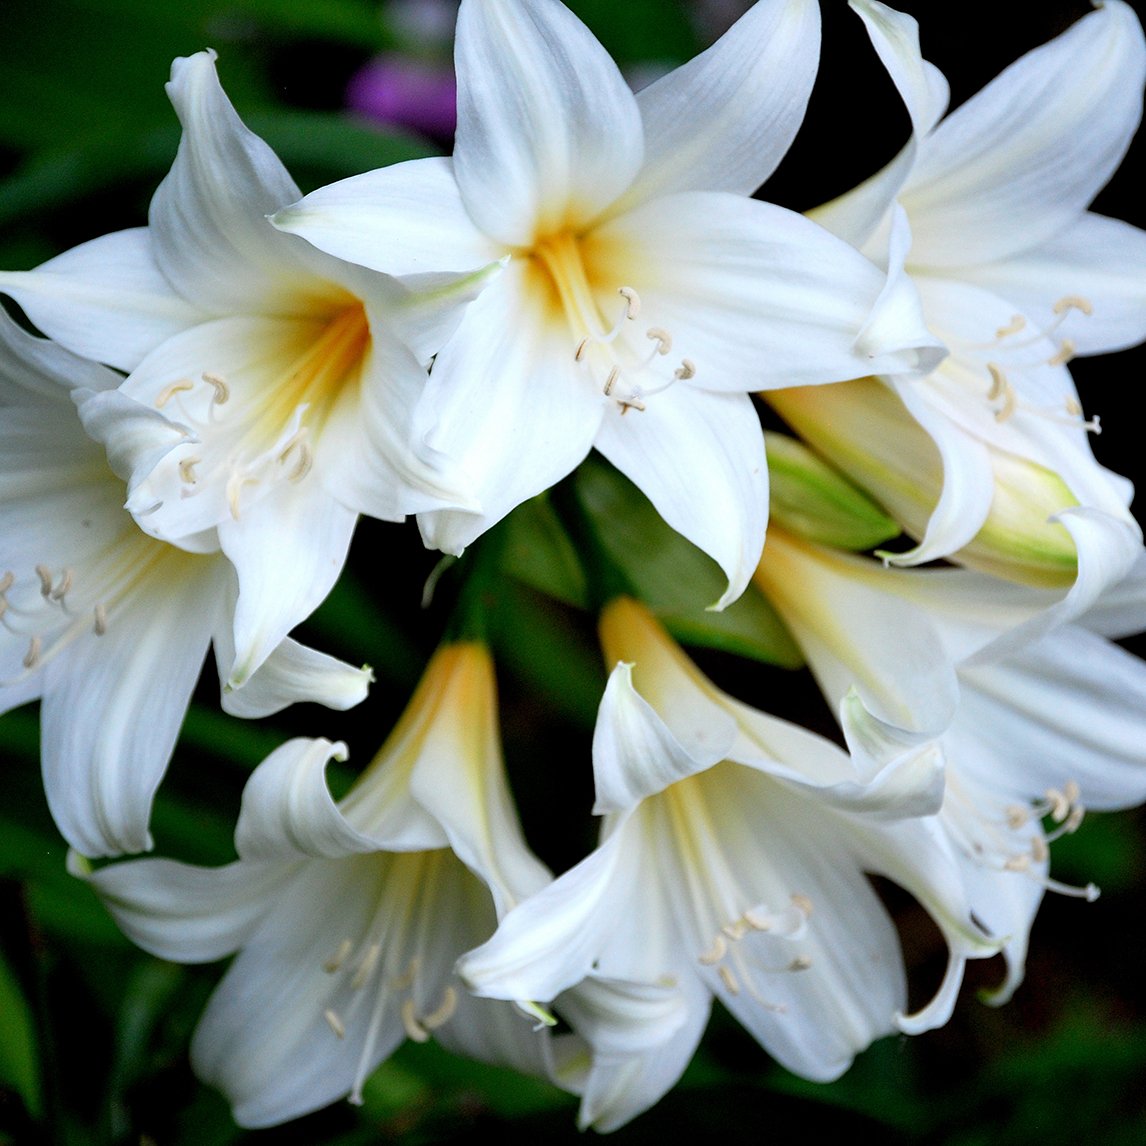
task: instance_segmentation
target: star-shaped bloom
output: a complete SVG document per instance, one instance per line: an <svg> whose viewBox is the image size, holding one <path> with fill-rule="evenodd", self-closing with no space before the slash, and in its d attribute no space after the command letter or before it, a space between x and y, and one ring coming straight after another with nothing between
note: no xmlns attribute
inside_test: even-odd
<svg viewBox="0 0 1146 1146"><path fill-rule="evenodd" d="M325 187L275 217L276 224L332 254L393 274L470 270L497 259L505 262L437 357L415 420L420 441L455 460L481 510L434 510L418 515L428 543L456 552L521 502L568 474L594 446L641 488L667 522L714 558L729 578L724 604L742 592L763 543L768 510L762 433L746 391L928 368L941 354L910 290L888 292L881 272L806 219L749 197L778 165L802 119L818 61L819 17L815 0L761 0L714 47L634 96L601 44L558 0L462 0L457 30L458 124L454 157L398 165Z"/></svg>
<svg viewBox="0 0 1146 1146"><path fill-rule="evenodd" d="M144 534L123 507L124 485L109 468L104 449L85 434L72 399L79 388L106 394L122 380L115 372L75 356L58 345L28 335L0 313L0 712L41 697L43 777L49 806L62 834L75 849L91 857L150 848L149 813L212 639L219 666L230 664L236 592L234 573L220 553L193 554ZM314 700L343 709L363 699L370 675L286 639L279 644L241 691L223 693L223 707L240 716L265 716L297 700Z"/></svg>
<svg viewBox="0 0 1146 1146"><path fill-rule="evenodd" d="M917 548L894 559L916 563L952 554L972 539L989 514L995 490L993 469L1000 454L1036 464L1062 479L1074 503L1102 510L1137 531L1127 510L1128 486L1095 463L1086 435L1098 423L1086 421L1066 363L1072 356L1127 347L1146 337L1146 233L1123 222L1090 213L1086 207L1117 168L1141 119L1146 53L1141 26L1129 4L1107 0L1057 38L1024 56L946 118L947 82L921 55L915 21L872 0L852 0L910 112L914 134L898 158L854 191L809 214L887 267L893 281L908 277L920 294L928 323L951 353L926 380L891 382L910 412L936 441L944 469L943 493Z"/></svg>
<svg viewBox="0 0 1146 1146"><path fill-rule="evenodd" d="M440 480L428 451L416 458L408 446L410 413L426 379L424 366L443 340L469 287L440 278L418 282L418 293L386 277L339 261L272 227L265 216L299 197L299 190L270 148L243 125L218 83L212 52L174 61L168 92L185 130L174 165L152 200L148 227L103 236L63 254L30 273L0 273L0 289L13 295L40 329L75 352L129 373L120 390L87 395L80 408L89 432L102 440L129 487L129 507L147 532L192 551L221 547L238 572L234 662L224 670L232 686L244 682L286 634L322 600L339 574L359 512L391 520L434 506L467 502Z"/></svg>
<svg viewBox="0 0 1146 1146"><path fill-rule="evenodd" d="M236 831L237 861L222 868L201 868L156 858L113 865L88 875L127 934L148 951L179 962L203 962L239 952L209 1003L192 1042L192 1061L199 1075L225 1092L241 1126L272 1126L347 1096L358 1102L367 1076L406 1039L423 1042L432 1036L456 1051L541 1074L547 1068L540 1037L509 1004L473 998L453 972L456 957L493 932L498 915L548 881L548 874L526 848L506 787L498 744L492 664L484 647L466 642L439 649L400 722L367 770L336 805L323 776L329 758L345 759L345 746L322 740L291 740L265 759L248 782Z"/></svg>
<svg viewBox="0 0 1146 1146"><path fill-rule="evenodd" d="M891 1030L922 1030L947 1020L966 960L998 949L972 922L949 846L934 825L942 787L942 758L929 746L879 759L857 737L850 755L817 735L739 703L707 682L641 605L620 598L602 614L602 638L613 669L601 707L594 742L597 811L606 814L598 850L505 916L492 940L460 960L461 976L481 995L548 1000L594 974L675 986L688 1004L688 1018L662 1047L661 1090L670 1087L699 1042L714 996L782 1063L805 1077L826 1081L842 1074L858 1051ZM906 1017L904 972L896 932L864 874L885 874L915 895L941 927L952 950L948 973L937 997L918 1014Z"/></svg>

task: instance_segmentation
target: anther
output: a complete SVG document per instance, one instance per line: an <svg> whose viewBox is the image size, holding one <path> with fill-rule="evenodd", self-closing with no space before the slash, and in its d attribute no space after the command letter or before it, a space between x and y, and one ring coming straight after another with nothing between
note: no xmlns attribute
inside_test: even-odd
<svg viewBox="0 0 1146 1146"><path fill-rule="evenodd" d="M353 941L349 938L344 938L335 953L323 963L323 970L329 974L334 974L339 970L353 949Z"/></svg>
<svg viewBox="0 0 1146 1146"><path fill-rule="evenodd" d="M672 337L664 328L652 327L647 330L646 335L648 339L653 340L657 342L656 353L662 356L666 355L670 352L672 345Z"/></svg>
<svg viewBox="0 0 1146 1146"><path fill-rule="evenodd" d="M194 468L202 460L198 457L186 457L180 461L178 466L180 477L183 483L187 485L194 485L198 481L194 472Z"/></svg>
<svg viewBox="0 0 1146 1146"><path fill-rule="evenodd" d="M155 402L155 407L160 410L167 404L176 393L189 391L193 390L194 384L189 380L183 379L170 384L161 391Z"/></svg>
<svg viewBox="0 0 1146 1146"><path fill-rule="evenodd" d="M1048 788L1044 795L1050 806L1050 816L1055 823L1062 823L1070 813L1071 803L1064 793L1054 788Z"/></svg>
<svg viewBox="0 0 1146 1146"><path fill-rule="evenodd" d="M74 577L74 571L70 568L65 568L61 577L59 584L53 588L50 595L52 600L59 602L63 600L73 583Z"/></svg>
<svg viewBox="0 0 1146 1146"><path fill-rule="evenodd" d="M1089 317L1093 315L1094 311L1093 304L1085 297L1073 295L1069 295L1061 298L1054 303L1052 308L1055 315L1062 315L1072 309L1077 310Z"/></svg>
<svg viewBox="0 0 1146 1146"><path fill-rule="evenodd" d="M381 950L381 944L375 943L370 946L350 981L350 987L355 990L361 989L367 981L377 963Z"/></svg>
<svg viewBox="0 0 1146 1146"><path fill-rule="evenodd" d="M1006 824L1011 828L1016 830L1024 826L1030 820L1030 814L1029 809L1021 805L1015 804L1008 806L1005 810Z"/></svg>
<svg viewBox="0 0 1146 1146"><path fill-rule="evenodd" d="M638 294L632 287L622 287L617 291L626 301L627 305L625 315L626 319L633 320L639 315L641 308L641 302Z"/></svg>
<svg viewBox="0 0 1146 1146"><path fill-rule="evenodd" d="M1014 314L1007 325L999 328L996 332L996 339L1002 339L1020 332L1027 326L1027 320L1022 314Z"/></svg>
<svg viewBox="0 0 1146 1146"><path fill-rule="evenodd" d="M1081 795L1080 787L1077 782L1072 779L1067 781L1063 786L1062 790L1065 798L1072 804L1077 803Z"/></svg>
<svg viewBox="0 0 1146 1146"><path fill-rule="evenodd" d="M1010 391L1010 385L1002 368L994 363L988 363L987 368L990 374L992 382L987 396L989 400L994 401Z"/></svg>
<svg viewBox="0 0 1146 1146"><path fill-rule="evenodd" d="M609 396L620 376L620 371L618 367L613 366L610 371L603 390L604 396Z"/></svg>
<svg viewBox="0 0 1146 1146"><path fill-rule="evenodd" d="M742 919L738 919L722 927L722 932L734 941L738 941L746 935L750 929L750 925Z"/></svg>
<svg viewBox="0 0 1146 1146"><path fill-rule="evenodd" d="M4 594L11 588L14 583L15 579L14 573L8 569L0 579L0 594Z"/></svg>
<svg viewBox="0 0 1146 1146"><path fill-rule="evenodd" d="M30 670L34 669L39 662L42 649L42 638L38 636L33 636L30 640L28 650L22 662L25 669Z"/></svg>
<svg viewBox="0 0 1146 1146"><path fill-rule="evenodd" d="M401 1009L401 1018L407 1035L413 1042L424 1043L430 1039L430 1032L417 1021L413 999L408 997L403 1003Z"/></svg>
<svg viewBox="0 0 1146 1146"><path fill-rule="evenodd" d="M35 567L35 571L40 580L41 584L40 592L45 599L49 598L52 592L53 582L51 571L47 565L38 563Z"/></svg>
<svg viewBox="0 0 1146 1146"><path fill-rule="evenodd" d="M108 626L107 612L105 607L102 603L98 603L94 606L93 613L93 631L96 636L102 636L106 634Z"/></svg>
<svg viewBox="0 0 1146 1146"><path fill-rule="evenodd" d="M422 1016L422 1026L430 1032L437 1029L449 1021L457 1009L458 1001L458 995L456 989L452 986L447 986L440 1004L434 1011Z"/></svg>
<svg viewBox="0 0 1146 1146"><path fill-rule="evenodd" d="M808 970L812 965L812 960L810 956L806 955L801 955L794 958L788 965L788 970L795 972Z"/></svg>
<svg viewBox="0 0 1146 1146"><path fill-rule="evenodd" d="M230 393L228 384L222 376L213 372L204 372L201 376L203 381L213 388L214 394L214 401L218 404L223 404L228 401Z"/></svg>
<svg viewBox="0 0 1146 1146"><path fill-rule="evenodd" d="M718 968L718 973L723 983L729 992L733 995L738 995L740 992L740 985L731 971L727 966L723 965Z"/></svg>
<svg viewBox="0 0 1146 1146"><path fill-rule="evenodd" d="M287 480L293 483L298 483L309 473L313 465L313 453L308 444L304 442L299 442L292 449L297 448L299 456L292 470L287 476ZM290 452L288 449L280 460L285 463L286 453Z"/></svg>
<svg viewBox="0 0 1146 1146"><path fill-rule="evenodd" d="M583 358L588 345L591 340L587 337L584 337L579 343L575 351L574 358L575 361L580 362Z"/></svg>
<svg viewBox="0 0 1146 1146"><path fill-rule="evenodd" d="M711 966L720 962L727 952L728 946L724 935L718 933L711 948L698 956L699 962L707 966Z"/></svg>
<svg viewBox="0 0 1146 1146"><path fill-rule="evenodd" d="M635 409L642 412L646 410L645 403L635 396L619 401L622 417L626 414L629 409Z"/></svg>
<svg viewBox="0 0 1146 1146"><path fill-rule="evenodd" d="M1009 857L1004 863L1004 869L1013 872L1020 873L1025 872L1029 869L1032 857L1030 854L1026 853Z"/></svg>
<svg viewBox="0 0 1146 1146"><path fill-rule="evenodd" d="M774 921L772 916L755 908L749 908L744 913L742 918L748 923L751 928L757 931L767 931L771 929Z"/></svg>
<svg viewBox="0 0 1146 1146"><path fill-rule="evenodd" d="M696 366L690 359L684 358L681 362L681 366L675 371L673 377L677 380L688 380L692 378L696 375Z"/></svg>
<svg viewBox="0 0 1146 1146"><path fill-rule="evenodd" d="M1063 365L1071 361L1075 357L1076 351L1076 345L1074 341L1070 339L1064 338L1061 342L1057 353L1047 360L1047 365L1054 366Z"/></svg>
<svg viewBox="0 0 1146 1146"><path fill-rule="evenodd" d="M792 904L807 917L810 917L813 913L814 908L811 899L807 896L801 893L796 893L791 895L790 899Z"/></svg>
<svg viewBox="0 0 1146 1146"><path fill-rule="evenodd" d="M1048 861L1049 857L1049 848L1046 841L1040 836L1032 837L1030 850L1033 860L1037 863L1044 863Z"/></svg>
<svg viewBox="0 0 1146 1146"><path fill-rule="evenodd" d="M327 1009L323 1011L323 1016L334 1035L340 1039L345 1039L345 1027L341 1019L335 1011L331 1009Z"/></svg>
<svg viewBox="0 0 1146 1146"><path fill-rule="evenodd" d="M390 985L393 990L402 991L407 989L412 986L417 975L418 967L418 961L415 956L410 962L405 973L391 981Z"/></svg>

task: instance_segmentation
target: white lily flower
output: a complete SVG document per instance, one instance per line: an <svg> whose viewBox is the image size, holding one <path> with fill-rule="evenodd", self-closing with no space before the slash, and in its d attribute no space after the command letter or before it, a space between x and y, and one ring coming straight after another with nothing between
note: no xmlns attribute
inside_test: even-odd
<svg viewBox="0 0 1146 1146"><path fill-rule="evenodd" d="M1004 1001L1021 981L1029 932L1045 889L1093 900L1098 889L1065 885L1049 876L1050 844L1080 825L1086 807L1123 808L1146 800L1146 665L1099 634L1122 636L1146 628L1146 581L1140 574L1100 596L1081 591L1107 583L1104 574L1082 577L1068 608L1053 594L962 570L889 570L872 561L795 540L775 530L756 579L790 627L846 733L855 719L854 695L878 721L866 729L873 744L936 744L946 760L946 786L937 824L948 837L976 918L1004 943L1009 973L994 999Z"/></svg>
<svg viewBox="0 0 1146 1146"><path fill-rule="evenodd" d="M852 756L810 732L742 705L707 682L641 605L621 598L602 614L602 636L608 658L616 662L600 711L593 749L598 812L605 814L600 847L590 856L504 917L494 938L458 963L462 976L479 995L548 1000L595 974L678 988L690 1013L663 1048L659 1091L623 1108L630 1118L673 1083L698 1042L716 996L783 1065L810 1079L836 1078L872 1040L895 1029L923 1029L947 1020L966 960L998 950L972 923L950 848L928 815L941 800L942 758L929 746L877 759L860 749ZM942 928L951 949L950 968L938 996L918 1014L906 1017L904 973L896 933L864 873L884 874L915 895Z"/></svg>
<svg viewBox="0 0 1146 1146"><path fill-rule="evenodd" d="M438 355L416 419L425 443L457 461L481 511L435 510L418 515L427 543L456 553L512 508L567 475L594 446L641 488L668 523L719 562L730 582L721 606L741 594L764 542L767 495L763 442L747 391L930 368L943 351L924 327L911 290L886 297L884 275L806 219L749 197L777 166L801 122L818 61L819 15L815 0L761 0L711 49L634 96L600 43L558 0L462 0L456 41L459 111L455 156L397 165L323 188L275 216L276 224L334 255L394 274L468 270L498 258L506 262Z"/></svg>
<svg viewBox="0 0 1146 1146"><path fill-rule="evenodd" d="M109 470L104 448L86 436L71 399L78 388L108 393L121 381L117 374L25 333L0 311L0 693L0 712L41 697L43 778L49 807L68 844L90 857L150 849L148 824L152 800L164 773L212 638L220 666L229 662L236 595L233 572L221 554L192 554L146 535L123 509L124 484ZM298 700L312 700L347 709L364 698L371 675L285 639L239 693L223 693L223 706L237 715L261 717Z"/></svg>
<svg viewBox="0 0 1146 1146"><path fill-rule="evenodd" d="M463 643L439 649L404 715L372 763L336 805L323 778L328 759L345 759L345 746L322 740L293 740L270 754L248 781L236 834L237 862L215 870L152 859L109 866L88 876L128 935L151 953L182 962L203 962L239 952L209 1003L192 1042L192 1062L198 1074L227 1094L240 1125L254 1127L281 1123L347 1095L357 1103L367 1076L406 1039L422 1042L432 1037L458 1052L539 1074L548 1069L544 1041L510 1005L472 998L452 970L458 955L490 934L499 915L548 881L548 874L526 849L505 782L498 743L492 664L483 646Z"/></svg>
<svg viewBox="0 0 1146 1146"><path fill-rule="evenodd" d="M888 380L913 416L934 439L943 460L943 492L915 550L891 559L910 564L951 555L973 539L991 510L998 456L1033 462L1061 478L1070 493L1058 509L1074 503L1101 510L1137 531L1128 511L1129 485L1097 465L1086 437L1098 421L1086 421L1066 363L1074 356L1131 345L1146 337L1146 232L1085 210L1122 159L1141 118L1146 51L1138 18L1123 0L1107 0L1053 41L1028 53L945 119L946 81L920 54L916 21L872 0L852 0L909 110L914 136L893 163L855 190L809 214L886 267L892 280L909 278L922 299L928 324L950 349L950 355L923 381Z"/></svg>
<svg viewBox="0 0 1146 1146"><path fill-rule="evenodd" d="M271 149L243 125L219 85L212 52L174 62L168 92L185 130L174 165L152 200L149 227L104 236L67 252L29 273L0 273L0 289L13 295L40 329L75 352L130 373L119 392L87 394L80 406L90 433L103 439L130 489L129 507L147 532L193 551L220 545L237 570L240 594L228 682L238 688L295 625L321 602L339 574L359 512L389 520L442 504L467 505L467 497L445 485L426 450L417 458L408 446L410 414L426 380L424 365L445 338L472 284L423 278L417 294L388 278L336 260L273 228L265 217L301 194Z"/></svg>

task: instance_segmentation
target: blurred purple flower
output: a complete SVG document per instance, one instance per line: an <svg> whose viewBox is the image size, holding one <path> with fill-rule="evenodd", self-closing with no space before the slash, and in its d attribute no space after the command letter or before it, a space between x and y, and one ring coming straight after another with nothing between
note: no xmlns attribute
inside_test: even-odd
<svg viewBox="0 0 1146 1146"><path fill-rule="evenodd" d="M350 80L345 99L348 107L385 123L411 128L447 140L453 136L456 123L456 84L451 64L425 62L398 55L381 55L366 65Z"/></svg>

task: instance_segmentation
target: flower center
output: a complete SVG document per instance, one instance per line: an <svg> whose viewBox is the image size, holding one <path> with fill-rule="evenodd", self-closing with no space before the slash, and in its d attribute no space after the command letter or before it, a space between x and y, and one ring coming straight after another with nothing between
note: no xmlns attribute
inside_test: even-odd
<svg viewBox="0 0 1146 1146"><path fill-rule="evenodd" d="M190 432L187 443L171 451L156 469L157 512L174 495L177 501L210 492L212 504L200 529L230 516L238 521L243 505L259 487L268 488L278 481L301 482L313 465L314 440L342 394L357 381L358 371L371 339L363 305L357 302L337 313L284 369L260 370L261 377L231 375L215 368L204 369L197 381L185 378L165 386L153 404L183 422Z"/></svg>
<svg viewBox="0 0 1146 1146"><path fill-rule="evenodd" d="M573 358L587 369L601 393L619 405L622 415L631 409L644 411L645 399L695 375L696 365L686 358L671 372L661 362L672 350L672 335L660 326L645 327L645 344L635 340L632 328L641 313L641 301L634 287L622 285L617 288L618 302L616 315L610 324L594 294L576 237L565 231L539 242L532 252L547 273L574 338Z"/></svg>

